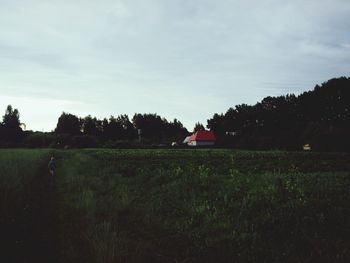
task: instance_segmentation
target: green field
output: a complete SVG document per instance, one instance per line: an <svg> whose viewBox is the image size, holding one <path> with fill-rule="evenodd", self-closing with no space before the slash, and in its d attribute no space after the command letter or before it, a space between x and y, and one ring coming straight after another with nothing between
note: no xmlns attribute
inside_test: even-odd
<svg viewBox="0 0 350 263"><path fill-rule="evenodd" d="M0 258L0 262L205 262L350 262L350 153L263 152L220 150L120 150L88 149L84 150L0 150ZM47 166L51 153L56 157L57 171L54 179L49 176Z"/></svg>

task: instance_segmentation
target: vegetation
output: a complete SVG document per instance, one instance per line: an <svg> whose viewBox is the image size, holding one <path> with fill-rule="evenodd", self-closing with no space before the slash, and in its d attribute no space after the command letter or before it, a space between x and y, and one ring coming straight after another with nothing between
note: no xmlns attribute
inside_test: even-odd
<svg viewBox="0 0 350 263"><path fill-rule="evenodd" d="M225 114L215 114L208 122L208 128L214 131L219 140L219 144L227 146L230 145L237 148L252 149L277 149L300 150L303 144L310 144L313 149L319 151L350 151L350 140L348 135L350 131L350 78L331 79L320 86L316 85L314 90L306 92L298 96L290 95L275 97L266 97L260 102L251 106L244 104L238 105L233 108L228 109Z"/></svg>
<svg viewBox="0 0 350 263"><path fill-rule="evenodd" d="M343 77L336 79L332 79L315 88L298 96L292 94L276 97L267 97L254 105L241 104L231 108L224 114L214 114L212 118L207 121L207 127L214 132L217 138L216 147L258 150L300 150L304 144L310 145L312 150L319 151L350 152L350 140L348 135L350 131L350 78ZM43 147L62 148L66 147L81 148L101 147L110 148L134 148L153 147L171 145L173 141L180 144L189 133L182 123L176 119L169 121L156 114L145 114L135 113L131 120L127 115L112 116L100 120L90 115L83 118L67 113L62 113L58 120L57 126L54 132L47 133L27 131L23 132L18 110L14 109L9 104L0 127L0 147L11 147L15 146L28 147ZM206 129L201 123L197 122L193 131Z"/></svg>
<svg viewBox="0 0 350 263"><path fill-rule="evenodd" d="M171 142L175 142L182 141L184 137L188 135L188 132L181 122L176 119L170 122L156 114L135 114L130 122L128 115L120 115L117 117L112 116L108 119L100 120L89 115L84 118L78 118L77 116L67 113L62 113L58 120L57 126L54 132L49 133L35 132L30 131L25 133L25 137L20 144L26 147L45 147L60 148L69 147L80 148L95 147L118 148L140 148L146 146L155 146L161 144L166 144L170 145Z"/></svg>
<svg viewBox="0 0 350 263"><path fill-rule="evenodd" d="M0 262L57 262L54 260L49 260L52 254L53 248L52 241L54 226L54 221L50 215L52 207L46 205L51 198L53 193L52 188L47 182L46 169L47 161L51 152L47 150L0 150L0 245L1 249L0 258ZM49 234L49 238L44 235Z"/></svg>
<svg viewBox="0 0 350 263"><path fill-rule="evenodd" d="M4 116L3 115L3 120L0 124L0 145L2 145L6 147L10 147L16 145L16 142L17 143L23 139L23 131L21 127L21 123L19 119L19 113L17 109L13 109L11 105L8 105Z"/></svg>
<svg viewBox="0 0 350 263"><path fill-rule="evenodd" d="M198 121L195 125L193 132L202 131L200 130L205 130L204 126L200 123Z"/></svg>
<svg viewBox="0 0 350 263"><path fill-rule="evenodd" d="M0 171L8 177L17 178L25 185L30 181L43 184L38 188L16 188L15 198L5 200L6 207L12 207L13 200L20 197L23 191L32 197L38 193L49 196L48 201L38 206L31 200L31 207L39 207L23 220L19 213L13 213L17 227L26 224L26 220L33 221L38 220L44 226L46 220L55 223L38 234L51 237L47 251L51 252L51 260L42 256L40 262L233 262L347 262L350 258L350 224L349 220L350 202L350 155L337 153L260 152L217 150L88 150L56 150L57 174L52 188L48 187L51 182L43 180L42 174L46 175L46 167L43 163L48 162L50 152L43 150L0 150L0 157L3 162L24 163L26 174L19 173L8 164ZM26 204L25 200L15 202L21 205L11 208L18 212ZM50 207L55 207L53 212L39 213L39 208L44 211ZM6 178L0 186L7 185ZM36 242L42 242L40 238L35 238ZM24 227L30 229L34 224ZM37 212L41 218L35 218ZM11 245L16 248L16 241Z"/></svg>

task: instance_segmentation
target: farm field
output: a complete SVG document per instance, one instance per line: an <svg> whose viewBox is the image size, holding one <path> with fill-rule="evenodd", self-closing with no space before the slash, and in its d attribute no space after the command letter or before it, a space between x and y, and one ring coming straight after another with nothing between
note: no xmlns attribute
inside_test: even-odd
<svg viewBox="0 0 350 263"><path fill-rule="evenodd" d="M5 150L0 150L0 255L0 262L215 262L350 262L350 153L285 152L266 152L207 149L132 150L91 149L77 150ZM47 173L47 164L52 153L56 159L57 170L54 179Z"/></svg>

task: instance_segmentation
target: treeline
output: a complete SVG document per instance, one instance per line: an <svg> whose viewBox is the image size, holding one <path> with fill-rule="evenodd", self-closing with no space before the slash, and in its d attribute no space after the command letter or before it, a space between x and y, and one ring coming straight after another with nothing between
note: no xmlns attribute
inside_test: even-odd
<svg viewBox="0 0 350 263"><path fill-rule="evenodd" d="M169 121L156 114L135 114L131 120L127 115L119 115L118 117L110 116L110 118L98 119L89 115L83 118L65 112L59 117L56 128L53 132L43 132L25 131L21 128L25 125L20 123L20 118L18 110L9 105L6 110L3 120L0 124L0 147L56 147L54 148L69 147L83 148L90 147L133 147L148 146L169 145L173 142L181 142L189 133L182 123L176 119Z"/></svg>
<svg viewBox="0 0 350 263"><path fill-rule="evenodd" d="M212 118L208 120L208 128L214 131L218 139L218 144L227 147L231 147L247 149L275 149L300 150L302 145L309 144L313 150L326 151L350 151L350 78L343 77L335 79L331 79L320 86L318 85L311 91L305 92L298 96L292 95L273 97L266 97L260 102L254 105L241 104L229 109L223 114L215 114Z"/></svg>
<svg viewBox="0 0 350 263"><path fill-rule="evenodd" d="M207 121L207 128L213 131L217 138L216 146L221 147L269 150L267 149L300 150L302 145L309 144L313 150L322 151L350 151L350 78L343 77L327 81L320 86L318 85L311 91L305 92L298 96L291 94L275 97L267 97L254 105L241 104L229 109L226 113L214 114L212 118ZM170 122L156 114L135 114L130 120L127 115L111 116L110 118L98 119L89 115L83 118L67 113L62 113L58 120L56 130L47 133L28 131L23 131L24 124L20 122L18 109L13 109L9 104L0 124L0 147L110 147L114 148L169 145L173 142L180 144L189 133L182 123L176 119ZM204 129L202 124L196 122L195 131Z"/></svg>
<svg viewBox="0 0 350 263"><path fill-rule="evenodd" d="M180 141L189 133L181 122L176 119L172 121L168 121L156 114L135 114L130 121L128 115L110 116L110 118L99 119L90 115L83 118L67 113L62 113L58 120L58 122L54 132L50 133L29 132L23 142L25 146L32 147L75 147L79 148L94 147L103 147L116 148L151 146L165 145Z"/></svg>

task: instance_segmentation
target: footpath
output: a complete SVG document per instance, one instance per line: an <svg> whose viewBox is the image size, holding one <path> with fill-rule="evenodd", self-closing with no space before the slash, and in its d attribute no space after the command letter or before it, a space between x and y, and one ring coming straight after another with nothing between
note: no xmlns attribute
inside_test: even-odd
<svg viewBox="0 0 350 263"><path fill-rule="evenodd" d="M4 250L2 256L3 262L14 263L48 263L46 262L54 263L59 262L58 221L58 212L57 197L55 183L55 179L49 174L46 162L41 168L39 172L26 187L25 196L25 205L19 209L18 212L7 226L1 238L1 243L4 243Z"/></svg>

